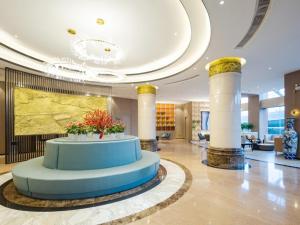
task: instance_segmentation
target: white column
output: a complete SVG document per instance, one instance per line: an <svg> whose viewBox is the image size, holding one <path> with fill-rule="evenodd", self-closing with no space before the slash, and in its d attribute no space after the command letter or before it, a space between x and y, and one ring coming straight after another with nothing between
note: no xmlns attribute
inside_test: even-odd
<svg viewBox="0 0 300 225"><path fill-rule="evenodd" d="M209 72L210 82L209 86L210 88L210 145L208 149L208 165L210 166L227 169L244 169L244 153L241 147L241 68L244 63L244 60L236 57L227 57L225 58L221 58L214 61L207 65L207 68Z"/></svg>
<svg viewBox="0 0 300 225"><path fill-rule="evenodd" d="M241 103L240 105L241 97L241 74L236 72L229 72L227 73L221 73L211 77L210 80L210 123L210 144L212 147L223 148L239 148L241 145Z"/></svg>
<svg viewBox="0 0 300 225"><path fill-rule="evenodd" d="M137 87L138 101L138 135L141 141L142 150L143 149L149 150L153 151L157 151L156 135L156 87L152 85L142 85Z"/></svg>

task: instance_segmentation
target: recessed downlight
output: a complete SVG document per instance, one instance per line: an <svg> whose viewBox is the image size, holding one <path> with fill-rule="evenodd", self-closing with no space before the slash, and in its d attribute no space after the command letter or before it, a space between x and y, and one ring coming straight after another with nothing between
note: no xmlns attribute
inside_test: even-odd
<svg viewBox="0 0 300 225"><path fill-rule="evenodd" d="M71 35L76 35L76 30L75 29L71 29L71 28L66 31Z"/></svg>
<svg viewBox="0 0 300 225"><path fill-rule="evenodd" d="M268 70L272 70L272 67L268 67Z"/></svg>
<svg viewBox="0 0 300 225"><path fill-rule="evenodd" d="M104 19L100 18L97 18L96 21L97 24L100 25L104 25L105 23Z"/></svg>
<svg viewBox="0 0 300 225"><path fill-rule="evenodd" d="M220 5L224 5L225 1L221 0L219 3Z"/></svg>

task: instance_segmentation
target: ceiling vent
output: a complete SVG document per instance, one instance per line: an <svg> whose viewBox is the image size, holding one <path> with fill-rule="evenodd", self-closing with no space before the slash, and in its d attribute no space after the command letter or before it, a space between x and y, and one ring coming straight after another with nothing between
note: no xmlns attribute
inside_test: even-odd
<svg viewBox="0 0 300 225"><path fill-rule="evenodd" d="M265 17L267 12L270 5L270 1L272 0L258 0L254 18L250 27L248 31L244 37L236 47L236 48L240 48L244 47L253 36L256 32L262 23Z"/></svg>

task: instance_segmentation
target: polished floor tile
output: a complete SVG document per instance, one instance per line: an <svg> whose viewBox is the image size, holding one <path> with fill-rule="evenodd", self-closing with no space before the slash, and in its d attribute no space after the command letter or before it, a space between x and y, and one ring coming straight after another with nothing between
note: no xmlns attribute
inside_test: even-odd
<svg viewBox="0 0 300 225"><path fill-rule="evenodd" d="M193 176L193 182L189 191L173 205L139 221L135 222L131 224L184 225L262 225L268 224L295 225L300 225L300 169L251 160L245 160L252 166L244 171L237 171L225 170L208 167L200 162L205 158L205 150L196 145L193 145L181 140L167 141L160 142L161 151L160 153L161 157L171 159L185 165L191 172Z"/></svg>

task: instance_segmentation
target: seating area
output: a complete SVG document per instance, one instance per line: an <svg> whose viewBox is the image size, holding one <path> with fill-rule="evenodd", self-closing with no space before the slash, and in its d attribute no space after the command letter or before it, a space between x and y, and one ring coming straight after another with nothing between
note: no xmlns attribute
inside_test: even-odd
<svg viewBox="0 0 300 225"><path fill-rule="evenodd" d="M29 160L19 164L12 170L13 180L18 191L27 196L42 199L72 199L85 198L106 195L130 189L138 186L152 179L157 173L159 166L159 156L155 153L145 151L141 151L138 138L132 137L128 137L123 140L74 143L65 139L55 139L48 142L46 149L45 156Z"/></svg>

